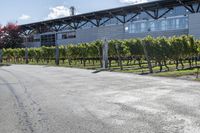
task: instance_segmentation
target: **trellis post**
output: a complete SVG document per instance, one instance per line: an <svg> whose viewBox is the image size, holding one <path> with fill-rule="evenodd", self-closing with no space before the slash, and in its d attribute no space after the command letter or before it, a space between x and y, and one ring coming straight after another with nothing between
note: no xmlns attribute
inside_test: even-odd
<svg viewBox="0 0 200 133"><path fill-rule="evenodd" d="M108 47L109 49L108 45L108 42L105 38L104 40L103 49L103 69L107 69L108 67Z"/></svg>

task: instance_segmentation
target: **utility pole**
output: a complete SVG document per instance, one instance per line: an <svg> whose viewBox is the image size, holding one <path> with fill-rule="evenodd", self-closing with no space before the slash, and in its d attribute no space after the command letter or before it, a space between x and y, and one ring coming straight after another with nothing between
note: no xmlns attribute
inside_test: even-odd
<svg viewBox="0 0 200 133"><path fill-rule="evenodd" d="M103 69L107 69L108 67L108 43L106 39L104 39L103 50Z"/></svg>
<svg viewBox="0 0 200 133"><path fill-rule="evenodd" d="M55 63L56 61L56 65L59 65L59 51L58 40L57 42L58 38L58 35L56 31L55 35L55 39L56 49L55 53L56 51L56 53L55 57L56 55L55 59L56 57Z"/></svg>

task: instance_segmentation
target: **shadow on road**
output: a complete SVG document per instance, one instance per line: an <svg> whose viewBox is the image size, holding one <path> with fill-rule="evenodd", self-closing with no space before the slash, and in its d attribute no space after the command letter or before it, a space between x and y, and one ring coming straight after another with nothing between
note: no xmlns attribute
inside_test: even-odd
<svg viewBox="0 0 200 133"><path fill-rule="evenodd" d="M103 71L111 71L108 69L100 69L98 70L97 70L91 73L95 74L98 73L99 73Z"/></svg>
<svg viewBox="0 0 200 133"><path fill-rule="evenodd" d="M12 66L9 64L0 64L0 67L5 66Z"/></svg>

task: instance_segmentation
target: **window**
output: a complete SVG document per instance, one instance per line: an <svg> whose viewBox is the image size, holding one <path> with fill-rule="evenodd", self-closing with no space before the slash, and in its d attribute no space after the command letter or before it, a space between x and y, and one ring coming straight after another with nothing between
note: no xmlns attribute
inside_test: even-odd
<svg viewBox="0 0 200 133"><path fill-rule="evenodd" d="M166 29L166 20L162 20L161 22L160 20L161 31L165 31Z"/></svg>
<svg viewBox="0 0 200 133"><path fill-rule="evenodd" d="M44 46L55 46L55 34L50 34L46 35L41 35L41 45Z"/></svg>
<svg viewBox="0 0 200 133"><path fill-rule="evenodd" d="M152 21L151 23L150 21L150 26L149 31L156 31L156 26L154 21Z"/></svg>
<svg viewBox="0 0 200 133"><path fill-rule="evenodd" d="M31 36L27 38L27 42L34 42L34 38L35 37Z"/></svg>
<svg viewBox="0 0 200 133"><path fill-rule="evenodd" d="M65 39L76 38L76 32L74 31L70 31L72 32L67 32L62 34L62 39Z"/></svg>
<svg viewBox="0 0 200 133"><path fill-rule="evenodd" d="M189 24L188 19L189 18L184 19L186 18L180 18L179 21L179 28L185 29L183 28L188 28L188 22Z"/></svg>
<svg viewBox="0 0 200 133"><path fill-rule="evenodd" d="M157 20L138 21L135 21L131 23L130 22L128 28L129 26L128 32L131 33L138 33L150 31L162 31L173 30L184 29L188 29L188 17L186 16L176 16L178 17L168 18L164 18Z"/></svg>
<svg viewBox="0 0 200 133"><path fill-rule="evenodd" d="M34 42L40 42L40 39L34 39Z"/></svg>
<svg viewBox="0 0 200 133"><path fill-rule="evenodd" d="M143 22L141 24L141 32L143 32L147 31L146 24L147 23Z"/></svg>
<svg viewBox="0 0 200 133"><path fill-rule="evenodd" d="M175 29L176 28L176 24L175 19L170 19L166 20L166 25L167 29L172 30L170 29Z"/></svg>

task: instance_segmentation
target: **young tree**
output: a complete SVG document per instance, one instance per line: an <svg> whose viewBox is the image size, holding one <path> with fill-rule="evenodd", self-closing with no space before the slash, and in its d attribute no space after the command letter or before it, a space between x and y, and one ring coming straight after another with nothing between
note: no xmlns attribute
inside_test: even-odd
<svg viewBox="0 0 200 133"><path fill-rule="evenodd" d="M11 23L8 23L7 25L0 29L3 31L2 34L3 37L1 39L2 45L3 43L2 47L5 48L17 48L22 47L22 44L23 40L20 36L20 27L15 24Z"/></svg>
<svg viewBox="0 0 200 133"><path fill-rule="evenodd" d="M3 28L0 24L0 48L1 50L4 46L3 40L4 36L3 37L4 33L3 35L4 31L3 33Z"/></svg>

